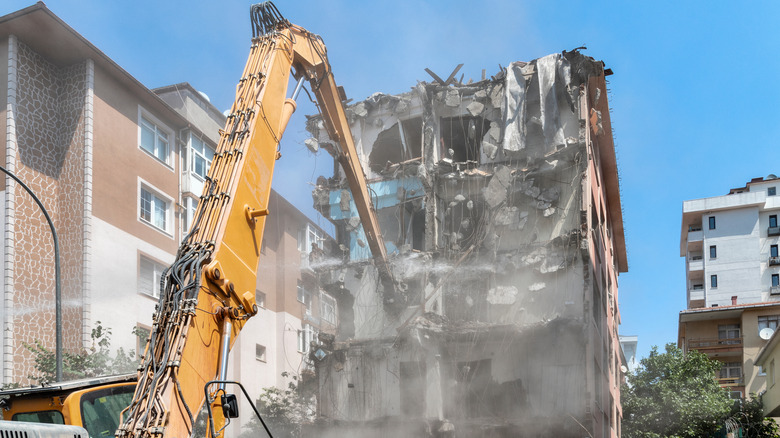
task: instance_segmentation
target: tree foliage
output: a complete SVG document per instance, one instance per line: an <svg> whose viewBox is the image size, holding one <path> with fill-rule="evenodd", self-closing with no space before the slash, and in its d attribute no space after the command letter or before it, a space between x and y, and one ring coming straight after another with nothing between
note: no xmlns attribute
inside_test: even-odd
<svg viewBox="0 0 780 438"><path fill-rule="evenodd" d="M276 438L296 438L302 436L302 427L314 419L316 403L313 388L316 384L313 373L307 373L300 376L282 372L282 376L290 379L286 389L271 387L264 388L256 403L259 411L266 424ZM246 431L242 433L242 437L264 436L265 432L259 420L253 418L246 427Z"/></svg>
<svg viewBox="0 0 780 438"><path fill-rule="evenodd" d="M110 328L103 327L100 321L97 321L91 332L91 343L90 347L75 351L63 351L62 357L63 367L63 380L70 380L114 374L134 372L139 364L134 350L126 351L122 348L117 349L114 355L111 351L110 342L112 333ZM31 344L23 344L34 356L35 372L27 377L31 380L40 383L56 381L56 356L55 351L44 346L38 339Z"/></svg>
<svg viewBox="0 0 780 438"><path fill-rule="evenodd" d="M764 418L760 398L754 397L750 400L736 401L729 398L727 391L720 387L714 377L721 367L721 363L710 359L704 354L694 351L685 354L673 344L666 344L664 353L659 353L657 347L653 347L649 356L643 359L636 373L628 376L628 385L623 386L621 396L623 411L623 437L628 438L667 438L726 437L728 432L735 432L734 436L762 438L777 437L777 426L773 420Z"/></svg>
<svg viewBox="0 0 780 438"><path fill-rule="evenodd" d="M628 386L624 386L621 396L623 408L623 434L626 438L701 437L713 436L723 425L723 421L729 414L733 402L715 380L714 375L720 368L719 363L710 359L704 354L694 351L685 354L673 344L666 344L665 353L659 353L657 347L653 347L649 357L642 359L640 367L636 373L628 376Z"/></svg>

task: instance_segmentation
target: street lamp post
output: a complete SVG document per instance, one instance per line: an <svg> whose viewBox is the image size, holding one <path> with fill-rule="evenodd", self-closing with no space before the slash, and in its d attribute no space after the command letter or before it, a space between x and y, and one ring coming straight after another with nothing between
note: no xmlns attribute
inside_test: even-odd
<svg viewBox="0 0 780 438"><path fill-rule="evenodd" d="M22 182L19 178L0 165L0 170L14 180L27 191L36 203L43 213L50 227L54 243L55 269L55 306L56 344L55 348L56 368L55 373L56 377L56 381L62 381L63 377L62 372L62 305L61 288L60 267L59 246L57 234L53 223L46 209L38 198L27 185Z"/></svg>

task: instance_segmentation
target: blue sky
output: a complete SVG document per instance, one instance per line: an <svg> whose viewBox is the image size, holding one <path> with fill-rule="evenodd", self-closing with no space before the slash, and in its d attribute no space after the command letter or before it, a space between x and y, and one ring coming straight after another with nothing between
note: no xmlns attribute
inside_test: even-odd
<svg viewBox="0 0 780 438"><path fill-rule="evenodd" d="M278 0L276 5L289 20L323 36L336 79L356 101L376 92L402 93L421 80L429 80L425 67L445 77L461 62L466 79L480 77L483 68L491 75L514 60L527 60L585 45L587 54L603 61L616 73L609 78L609 95L620 177L630 272L620 276L621 334L639 335L639 355L644 357L652 346L676 341L678 312L685 307L685 264L679 254L681 207L684 200L721 195L753 178L780 172L778 153L780 141L780 57L776 51L780 46L780 3L766 1L742 2L666 1L642 2L526 1L288 1ZM52 0L46 6L149 88L186 81L207 94L219 109L229 109L247 54L251 34L248 17L249 1L152 1ZM331 160L325 155L314 156L305 149L304 115L315 112L304 96L282 142L283 159L278 164L273 187L312 216L310 188L317 175L332 175ZM33 1L3 0L0 5L2 15L30 5Z"/></svg>

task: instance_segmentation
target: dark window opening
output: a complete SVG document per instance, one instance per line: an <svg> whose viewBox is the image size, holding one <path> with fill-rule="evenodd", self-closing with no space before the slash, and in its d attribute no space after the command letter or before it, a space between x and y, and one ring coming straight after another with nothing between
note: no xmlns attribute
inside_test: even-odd
<svg viewBox="0 0 780 438"><path fill-rule="evenodd" d="M718 278L717 280L717 275L711 275L711 288L717 288Z"/></svg>
<svg viewBox="0 0 780 438"><path fill-rule="evenodd" d="M709 217L709 229L712 230L716 229L716 219L714 216L710 216L712 217Z"/></svg>
<svg viewBox="0 0 780 438"><path fill-rule="evenodd" d="M710 251L710 258L713 259L717 258L717 250L715 245L709 247Z"/></svg>
<svg viewBox="0 0 780 438"><path fill-rule="evenodd" d="M418 361L411 362L400 362L400 400L401 410L404 415L413 416L425 416L426 404L426 396L425 391L427 386L426 381L426 362Z"/></svg>
<svg viewBox="0 0 780 438"><path fill-rule="evenodd" d="M777 227L777 215L770 215L769 218L769 227Z"/></svg>
<svg viewBox="0 0 780 438"><path fill-rule="evenodd" d="M454 366L454 381L456 382L455 393L449 398L451 404L455 405L459 404L461 411L459 416L453 416L448 413L446 415L454 417L469 418L477 418L491 415L491 404L486 402L493 383L492 374L492 364L491 359L486 359L477 361L463 362L457 362Z"/></svg>
<svg viewBox="0 0 780 438"><path fill-rule="evenodd" d="M480 159L480 148L483 136L490 129L490 123L481 117L477 117L459 116L461 117L442 118L440 124L440 133L442 158L448 158L455 162L460 162L473 161L478 163Z"/></svg>
<svg viewBox="0 0 780 438"><path fill-rule="evenodd" d="M772 274L771 280L773 288L774 287L780 286L780 274Z"/></svg>
<svg viewBox="0 0 780 438"><path fill-rule="evenodd" d="M373 144L369 158L369 165L372 170L376 172L380 172L386 169L391 165L421 157L422 145L422 118L418 117L393 124L391 127L380 132Z"/></svg>
<svg viewBox="0 0 780 438"><path fill-rule="evenodd" d="M775 196L776 194L776 187L769 187L767 191L768 196Z"/></svg>
<svg viewBox="0 0 780 438"><path fill-rule="evenodd" d="M770 248L770 256L773 257L778 257L778 245L771 245Z"/></svg>

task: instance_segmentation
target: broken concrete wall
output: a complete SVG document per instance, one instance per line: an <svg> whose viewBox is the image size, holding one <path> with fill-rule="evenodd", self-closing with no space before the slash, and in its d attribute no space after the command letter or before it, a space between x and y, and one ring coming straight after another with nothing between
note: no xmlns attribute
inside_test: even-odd
<svg viewBox="0 0 780 438"><path fill-rule="evenodd" d="M586 100L588 79L594 74L603 75L602 64L577 52L564 52L526 63L514 63L494 77L475 83L420 83L409 92L398 96L377 94L347 109L390 259L394 280L394 290L383 289L341 170L330 178L320 178L314 193L315 206L335 223L344 254L329 287L343 292L348 309L339 309L339 330L335 342L321 348L328 354L317 364L322 417L353 424L385 418L416 416L428 419L428 432L453 427L462 432L488 418L524 429L545 423L538 436L548 436L556 419L567 418L561 433L580 431L577 421L589 421L590 398L601 383L589 357L601 351L600 327L596 337L589 322L605 313L593 311L594 298L603 288L593 270L593 253L606 251L603 243L596 249L589 233L593 179L590 139L590 105ZM308 125L316 143L327 146L329 140L316 117ZM597 360L596 367L607 375L614 366ZM480 404L468 400L478 387ZM411 403L413 415L402 410Z"/></svg>

